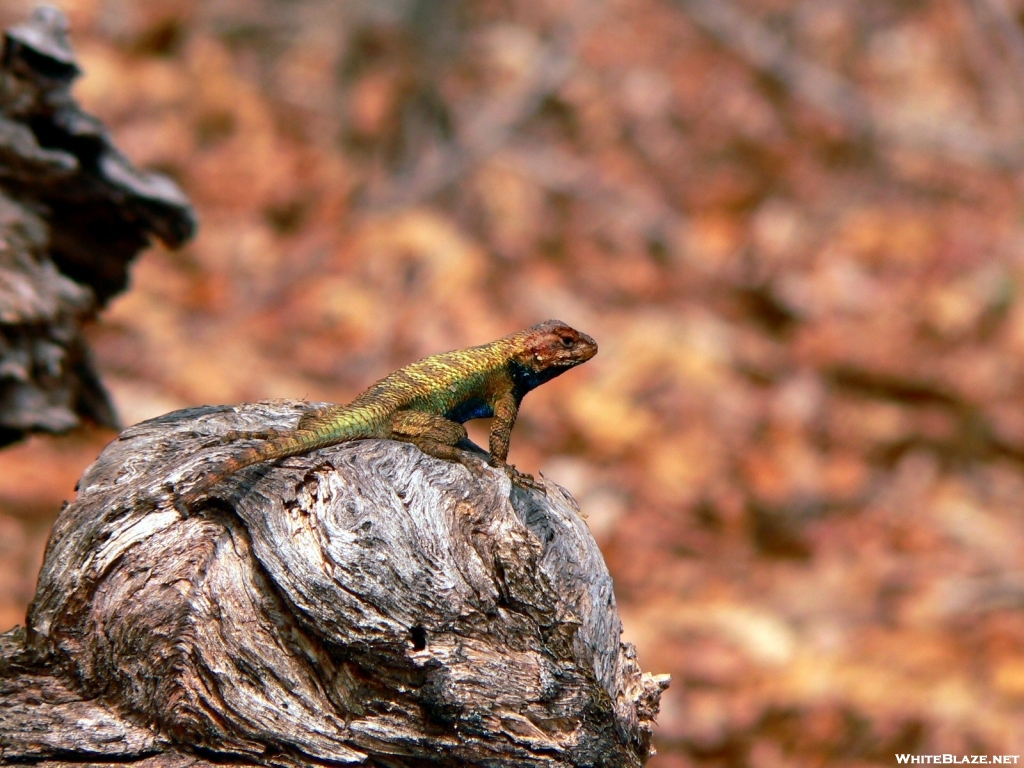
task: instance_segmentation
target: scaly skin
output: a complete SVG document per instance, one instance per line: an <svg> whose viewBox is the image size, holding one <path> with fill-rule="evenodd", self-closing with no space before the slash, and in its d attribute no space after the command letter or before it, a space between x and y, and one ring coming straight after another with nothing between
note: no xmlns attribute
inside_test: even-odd
<svg viewBox="0 0 1024 768"><path fill-rule="evenodd" d="M246 466L296 455L351 440L382 438L410 442L431 456L462 462L473 469L479 458L456 446L468 436L462 422L475 418L494 417L489 437L490 465L504 470L519 486L535 487L533 477L520 473L507 462L511 432L523 397L528 391L595 356L598 347L592 338L558 321L551 320L481 346L434 355L404 367L377 382L348 405L334 405L303 415L294 431L230 434L225 439L266 438L261 442L211 470L185 497L185 502L194 501L202 492Z"/></svg>

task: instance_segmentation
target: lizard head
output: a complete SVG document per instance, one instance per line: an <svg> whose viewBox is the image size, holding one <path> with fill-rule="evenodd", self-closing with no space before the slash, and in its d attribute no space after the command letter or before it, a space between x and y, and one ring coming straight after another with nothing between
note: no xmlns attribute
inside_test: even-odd
<svg viewBox="0 0 1024 768"><path fill-rule="evenodd" d="M514 369L513 374L519 384L529 390L592 358L597 352L598 347L594 339L557 320L549 320L513 335L518 347L512 359Z"/></svg>

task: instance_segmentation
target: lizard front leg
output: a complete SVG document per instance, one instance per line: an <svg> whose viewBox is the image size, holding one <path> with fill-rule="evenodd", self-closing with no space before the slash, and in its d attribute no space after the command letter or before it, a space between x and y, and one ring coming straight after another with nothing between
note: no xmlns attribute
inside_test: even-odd
<svg viewBox="0 0 1024 768"><path fill-rule="evenodd" d="M541 487L531 475L519 472L515 467L507 462L510 443L511 432L517 417L519 405L519 401L513 394L509 393L496 401L493 407L494 415L489 438L490 460L491 465L504 471L513 483L525 488L540 489Z"/></svg>

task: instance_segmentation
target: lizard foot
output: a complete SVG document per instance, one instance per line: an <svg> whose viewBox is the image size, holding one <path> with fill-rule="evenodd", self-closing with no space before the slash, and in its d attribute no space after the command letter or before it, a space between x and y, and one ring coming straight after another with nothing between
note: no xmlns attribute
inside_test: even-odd
<svg viewBox="0 0 1024 768"><path fill-rule="evenodd" d="M533 476L527 473L523 473L518 470L512 465L505 463L502 467L508 477L513 484L527 490L536 490L540 491L544 490L543 485L536 480Z"/></svg>

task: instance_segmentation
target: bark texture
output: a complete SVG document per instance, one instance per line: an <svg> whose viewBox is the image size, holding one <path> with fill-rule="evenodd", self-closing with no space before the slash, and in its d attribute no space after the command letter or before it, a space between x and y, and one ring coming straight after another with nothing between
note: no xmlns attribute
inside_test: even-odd
<svg viewBox="0 0 1024 768"><path fill-rule="evenodd" d="M111 296L125 288L130 260L156 236L173 248L193 236L197 222L186 198L174 183L164 176L139 171L116 150L99 120L82 112L69 93L79 71L67 39L67 22L60 10L39 7L27 22L5 31L0 42L0 447L34 431L61 432L74 428L84 419L115 428L116 414L93 368L81 328Z"/></svg>
<svg viewBox="0 0 1024 768"><path fill-rule="evenodd" d="M504 474L484 467L478 472L424 455L411 445L379 440L354 442L237 473L196 509L176 509L175 500L209 465L240 447L218 439L232 429L291 428L310 405L294 400L230 407L211 407L177 412L126 430L82 476L77 499L63 511L52 534L25 636L5 636L6 671L0 667L0 743L5 761L73 760L89 754L132 760L184 760L189 753L224 761L420 765L563 765L640 766L647 758L652 721L668 677L641 674L632 647L621 642L612 583L596 544L568 492L547 481L543 493L513 489ZM57 736L39 738L35 724L58 722ZM98 729L109 736L102 749L90 747Z"/></svg>

